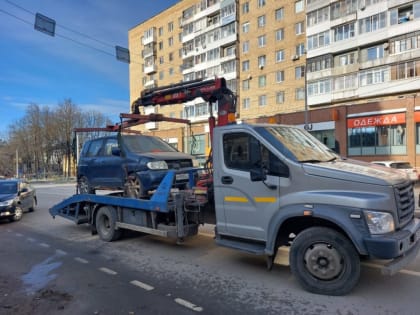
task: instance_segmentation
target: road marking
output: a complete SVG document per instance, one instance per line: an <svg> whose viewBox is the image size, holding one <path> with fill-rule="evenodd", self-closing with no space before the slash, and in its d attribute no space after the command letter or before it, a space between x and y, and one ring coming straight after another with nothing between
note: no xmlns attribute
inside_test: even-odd
<svg viewBox="0 0 420 315"><path fill-rule="evenodd" d="M23 234L19 233L15 233L15 235L19 237L23 237Z"/></svg>
<svg viewBox="0 0 420 315"><path fill-rule="evenodd" d="M406 274L415 276L420 277L420 272L413 271L404 269L401 269L398 273ZM362 265L365 266L373 268L380 269L384 266L383 265L371 263L363 262Z"/></svg>
<svg viewBox="0 0 420 315"><path fill-rule="evenodd" d="M100 267L102 268L99 268L99 270L110 275L115 275L118 273L110 269L104 267Z"/></svg>
<svg viewBox="0 0 420 315"><path fill-rule="evenodd" d="M78 257L73 258L80 263L87 264L88 262L88 260Z"/></svg>
<svg viewBox="0 0 420 315"><path fill-rule="evenodd" d="M50 248L50 245L45 243L40 243L39 245L46 248Z"/></svg>
<svg viewBox="0 0 420 315"><path fill-rule="evenodd" d="M131 284L139 287L145 290L150 291L154 289L154 287L147 284L139 281L138 280L134 280L130 282Z"/></svg>
<svg viewBox="0 0 420 315"><path fill-rule="evenodd" d="M32 238L33 237L28 237L27 239L28 241L34 243L32 242L36 242L36 239Z"/></svg>
<svg viewBox="0 0 420 315"><path fill-rule="evenodd" d="M174 301L179 304L194 311L198 312L202 312L203 310L203 308L198 306L190 302L180 298L176 298Z"/></svg>

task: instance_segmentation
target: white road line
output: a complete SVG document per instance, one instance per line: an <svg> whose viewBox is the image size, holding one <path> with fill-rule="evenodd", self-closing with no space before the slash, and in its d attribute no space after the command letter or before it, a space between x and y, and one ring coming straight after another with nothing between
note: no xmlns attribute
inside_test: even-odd
<svg viewBox="0 0 420 315"><path fill-rule="evenodd" d="M398 272L399 273L406 274L415 276L420 277L420 272L413 271L404 269L403 269ZM382 265L378 264L363 262L362 265L365 266L373 268L380 269L383 267Z"/></svg>
<svg viewBox="0 0 420 315"><path fill-rule="evenodd" d="M13 231L10 229L5 230L9 233L11 233Z"/></svg>
<svg viewBox="0 0 420 315"><path fill-rule="evenodd" d="M36 240L34 238L30 237L29 238L28 236L27 241L34 243L32 242L36 242Z"/></svg>
<svg viewBox="0 0 420 315"><path fill-rule="evenodd" d="M130 282L131 284L139 287L145 290L150 291L154 289L154 287L147 284L139 281L138 280L134 280Z"/></svg>
<svg viewBox="0 0 420 315"><path fill-rule="evenodd" d="M40 243L39 245L46 248L50 248L50 245L45 243Z"/></svg>
<svg viewBox="0 0 420 315"><path fill-rule="evenodd" d="M198 306L190 302L180 298L176 298L174 301L179 304L194 311L198 312L202 312L203 310L203 308Z"/></svg>
<svg viewBox="0 0 420 315"><path fill-rule="evenodd" d="M116 275L117 273L117 272L107 268L103 267L102 267L100 268L99 269L99 270L110 275Z"/></svg>
<svg viewBox="0 0 420 315"><path fill-rule="evenodd" d="M19 237L23 237L23 234L19 233L15 233L15 235Z"/></svg>
<svg viewBox="0 0 420 315"><path fill-rule="evenodd" d="M78 262L80 263L87 264L88 262L88 260L78 257L73 258Z"/></svg>

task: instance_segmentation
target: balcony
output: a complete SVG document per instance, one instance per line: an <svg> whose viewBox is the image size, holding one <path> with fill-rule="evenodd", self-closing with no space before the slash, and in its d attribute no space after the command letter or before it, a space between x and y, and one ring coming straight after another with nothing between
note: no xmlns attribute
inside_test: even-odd
<svg viewBox="0 0 420 315"><path fill-rule="evenodd" d="M157 80L148 80L150 81L146 81L144 85L144 88L147 89L151 89L157 87Z"/></svg>
<svg viewBox="0 0 420 315"><path fill-rule="evenodd" d="M145 74L151 74L156 73L157 69L157 65L155 64L151 64L153 65L148 65L144 67L144 70Z"/></svg>
<svg viewBox="0 0 420 315"><path fill-rule="evenodd" d="M154 32L151 36L143 37L142 43L144 46L149 44L157 42L157 34Z"/></svg>

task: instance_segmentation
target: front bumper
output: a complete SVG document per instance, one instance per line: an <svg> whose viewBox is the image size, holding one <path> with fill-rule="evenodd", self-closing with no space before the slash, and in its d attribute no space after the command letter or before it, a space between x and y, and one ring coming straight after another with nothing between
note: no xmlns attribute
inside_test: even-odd
<svg viewBox="0 0 420 315"><path fill-rule="evenodd" d="M13 206L9 206L7 207L0 207L0 219L10 217L15 215L15 207Z"/></svg>
<svg viewBox="0 0 420 315"><path fill-rule="evenodd" d="M403 268L415 259L420 248L420 219L415 218L403 229L391 234L365 238L366 247L370 256L376 258L381 259L392 260L384 266L383 273L388 274L394 274Z"/></svg>

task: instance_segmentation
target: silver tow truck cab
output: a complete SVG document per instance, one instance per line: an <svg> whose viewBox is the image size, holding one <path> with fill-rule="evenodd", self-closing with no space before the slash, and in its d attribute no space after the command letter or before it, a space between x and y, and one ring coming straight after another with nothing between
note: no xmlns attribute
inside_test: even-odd
<svg viewBox="0 0 420 315"><path fill-rule="evenodd" d="M383 268L384 273L393 274L402 268L415 258L419 249L420 221L414 218L414 202L413 183L399 172L363 162L340 157L305 131L296 127L283 125L255 125L240 124L215 128L213 153L214 175L214 191L216 215L216 242L220 245L268 256L267 262L270 269L279 246L290 246L290 265L293 273L304 288L314 293L334 295L346 294L357 284L360 273L360 257L390 260Z"/></svg>

